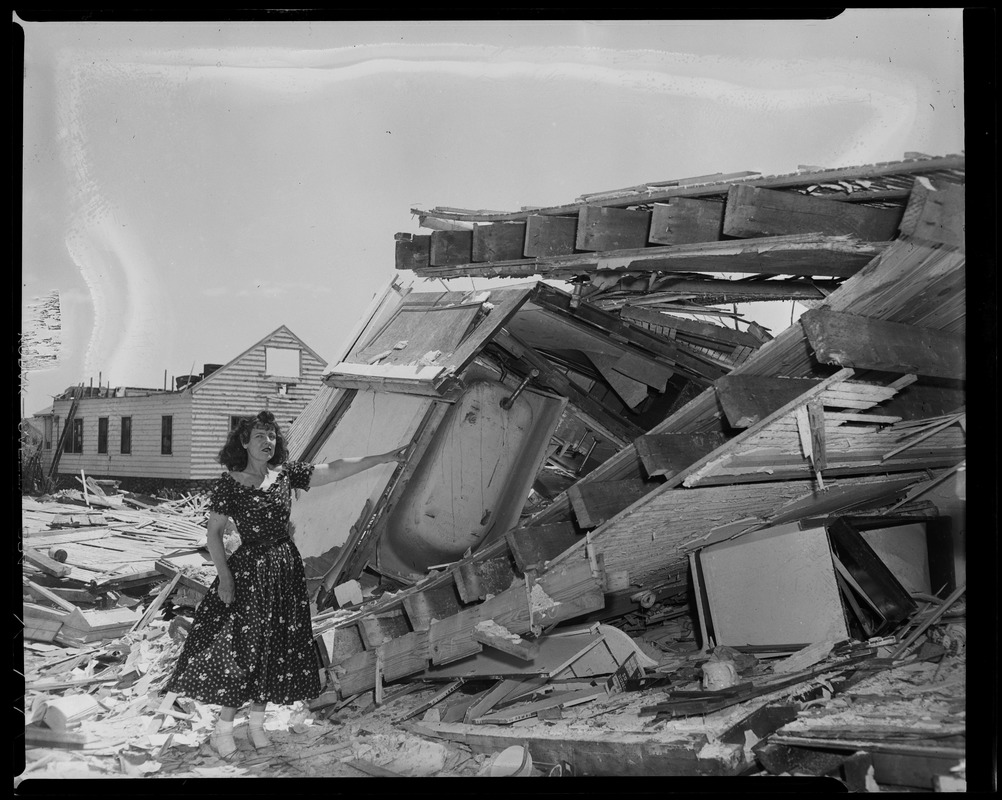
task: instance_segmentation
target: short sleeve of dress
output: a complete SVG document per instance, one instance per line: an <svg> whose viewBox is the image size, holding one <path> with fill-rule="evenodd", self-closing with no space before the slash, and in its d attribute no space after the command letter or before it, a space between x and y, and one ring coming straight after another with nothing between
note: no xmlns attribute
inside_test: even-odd
<svg viewBox="0 0 1002 800"><path fill-rule="evenodd" d="M228 516L232 516L232 492L234 482L224 474L211 486L208 506L210 511L222 514Z"/></svg>
<svg viewBox="0 0 1002 800"><path fill-rule="evenodd" d="M286 462L283 466L289 478L291 489L299 489L308 490L315 465L311 463L305 462L294 461L292 462Z"/></svg>

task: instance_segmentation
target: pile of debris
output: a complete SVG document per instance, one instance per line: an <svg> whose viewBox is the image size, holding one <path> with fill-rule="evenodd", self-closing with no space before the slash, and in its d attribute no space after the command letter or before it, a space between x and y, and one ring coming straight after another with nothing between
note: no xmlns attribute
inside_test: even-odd
<svg viewBox="0 0 1002 800"><path fill-rule="evenodd" d="M407 459L297 497L292 528L307 568L323 694L305 707L270 711L269 726L283 734L274 753L241 762L251 771L265 760L282 774L833 776L859 791L885 787L954 790L965 781L965 565L964 158L953 156L764 178L750 173L666 182L584 197L566 206L504 214L446 209L415 213L432 234L397 236L397 266L424 277L497 276L567 281L571 292L543 282L472 292L407 293L394 282L374 301L316 397L288 432L291 458L313 462L410 445ZM191 498L187 515L143 508L152 519L174 518L160 549L147 550L157 582L139 619L103 642L103 656L77 652L75 668L113 676L122 703L177 729L174 746L146 737L148 772L219 767L196 741L207 711L155 690L214 575L195 528L204 536L204 501ZM811 309L776 337L720 304L794 298ZM156 631L161 652L143 697L120 685ZM98 541L121 550L148 529L113 514ZM32 700L30 724L42 728L48 700ZM72 569L93 569L78 539ZM34 647L81 644L55 635ZM41 541L28 561L40 569Z"/></svg>

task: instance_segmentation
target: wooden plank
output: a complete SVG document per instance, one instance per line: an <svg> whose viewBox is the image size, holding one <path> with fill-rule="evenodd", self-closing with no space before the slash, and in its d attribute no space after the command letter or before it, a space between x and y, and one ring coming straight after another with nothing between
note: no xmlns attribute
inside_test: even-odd
<svg viewBox="0 0 1002 800"><path fill-rule="evenodd" d="M556 707L564 707L578 704L602 697L607 696L607 689L603 686L572 691L556 693L544 699L478 718L472 721L476 724L495 724L506 725L535 716L541 711Z"/></svg>
<svg viewBox="0 0 1002 800"><path fill-rule="evenodd" d="M645 434L634 441L637 452L649 476L660 476L671 477L710 453L727 442L730 437L720 432L699 433Z"/></svg>
<svg viewBox="0 0 1002 800"><path fill-rule="evenodd" d="M819 233L831 235L849 234L863 241L877 242L890 241L896 237L903 210L896 208L878 208L851 204L802 195L794 192L785 192L748 186L734 185L728 191L723 226L723 235L738 237L776 236L803 233Z"/></svg>
<svg viewBox="0 0 1002 800"><path fill-rule="evenodd" d="M526 223L499 223L474 225L472 243L472 262L489 262L503 260L519 259L523 257L525 245L526 231Z"/></svg>
<svg viewBox="0 0 1002 800"><path fill-rule="evenodd" d="M37 598L41 598L66 611L71 612L75 610L77 606L52 591L29 580L24 580L24 586Z"/></svg>
<svg viewBox="0 0 1002 800"><path fill-rule="evenodd" d="M934 175L941 173L964 173L966 161L965 155L956 154L934 158L910 159L830 169L808 169L782 175L762 176L757 173L735 173L719 176L698 185L680 185L675 182L646 184L635 192L616 192L606 196L589 196L572 203L515 212L477 211L448 208L436 208L434 214L437 218L468 221L510 221L523 219L530 214L543 215L577 213L584 204L624 207L661 202L669 202L676 197L698 197L723 195L737 180L746 185L770 188L803 189L819 184L882 179L901 180L907 176ZM864 201L907 197L911 187L900 190L885 190L874 192L859 190L844 194L832 195L847 201ZM413 208L412 214L420 215L429 213Z"/></svg>
<svg viewBox="0 0 1002 800"><path fill-rule="evenodd" d="M651 212L642 210L584 206L579 213L575 245L578 250L587 251L601 251L640 248L646 245L650 228Z"/></svg>
<svg viewBox="0 0 1002 800"><path fill-rule="evenodd" d="M578 542L580 537L572 523L557 523L557 524L520 528L507 532L505 536L512 556L518 569L523 572L532 569L540 568L547 562Z"/></svg>
<svg viewBox="0 0 1002 800"><path fill-rule="evenodd" d="M965 250L965 190L963 185L950 184L946 183L938 186L923 180L915 180L899 229L902 235L951 246L961 250Z"/></svg>
<svg viewBox="0 0 1002 800"><path fill-rule="evenodd" d="M683 244L718 240L721 238L725 206L723 202L691 198L676 198L668 203L658 203L653 206L650 229L649 242L655 244Z"/></svg>
<svg viewBox="0 0 1002 800"><path fill-rule="evenodd" d="M435 230L430 235L430 266L444 266L469 263L472 258L472 250L473 234L472 230Z"/></svg>
<svg viewBox="0 0 1002 800"><path fill-rule="evenodd" d="M180 581L182 573L178 572L161 589L153 601L148 607L142 616L130 630L134 633L144 629L167 600L174 590Z"/></svg>
<svg viewBox="0 0 1002 800"><path fill-rule="evenodd" d="M23 547L23 556L24 560L51 576L61 578L68 576L72 571L72 567L52 559L33 548L27 547Z"/></svg>
<svg viewBox="0 0 1002 800"><path fill-rule="evenodd" d="M964 380L966 376L965 337L943 331L870 318L820 308L807 311L799 318L817 360L821 363L906 374L911 373L933 377Z"/></svg>
<svg viewBox="0 0 1002 800"><path fill-rule="evenodd" d="M696 343L719 347L725 345L757 348L763 343L760 339L748 332L735 330L718 324L689 319L675 315L632 305L624 305L620 311L620 317L626 321L656 326L663 335L665 329L674 331L677 338L688 339Z"/></svg>
<svg viewBox="0 0 1002 800"><path fill-rule="evenodd" d="M555 738L550 733L533 734L534 728L523 729L493 726L471 726L460 724L422 722L413 725L414 731L425 736L464 744L479 754L493 754L513 745L527 746L534 763L557 764L563 761L573 765L576 776L646 776L662 779L675 776L708 776L733 774L733 764L742 761L726 754L726 748L719 757L700 757L698 753L705 739L700 736L695 740L680 736L670 742L653 738L649 732L639 733L613 732L596 738L569 733ZM739 752L740 746L732 746L734 755Z"/></svg>
<svg viewBox="0 0 1002 800"><path fill-rule="evenodd" d="M507 551L491 558L463 563L453 574L460 599L465 603L470 603L485 599L488 595L494 595L506 590L517 580Z"/></svg>
<svg viewBox="0 0 1002 800"><path fill-rule="evenodd" d="M657 487L637 477L624 480L588 483L579 482L568 488L567 495L579 526L586 529L597 527Z"/></svg>
<svg viewBox="0 0 1002 800"><path fill-rule="evenodd" d="M508 654L527 661L533 660L540 650L537 642L526 640L491 620L483 620L474 627L473 634L473 639L483 645L489 646Z"/></svg>
<svg viewBox="0 0 1002 800"><path fill-rule="evenodd" d="M464 723L469 723L487 713L499 702L516 688L522 681L509 679L500 679L491 688L479 695L476 701L467 708L463 718Z"/></svg>
<svg viewBox="0 0 1002 800"><path fill-rule="evenodd" d="M413 629L417 631L427 631L432 620L441 620L453 615L461 609L455 583L451 582L447 584L408 594L403 600L403 606Z"/></svg>
<svg viewBox="0 0 1002 800"><path fill-rule="evenodd" d="M816 385L817 381L811 379L795 378L778 378L760 375L728 375L720 378L714 383L717 398L723 410L729 425L734 428L749 428Z"/></svg>
<svg viewBox="0 0 1002 800"><path fill-rule="evenodd" d="M359 624L361 636L366 649L375 649L386 642L410 632L410 628L406 616L401 608L379 614L367 615L361 619Z"/></svg>
<svg viewBox="0 0 1002 800"><path fill-rule="evenodd" d="M589 352L588 357L602 376L628 408L634 409L648 398L648 389L646 384L632 378L615 368L620 359L616 356L611 356L593 352Z"/></svg>
<svg viewBox="0 0 1002 800"><path fill-rule="evenodd" d="M526 228L524 248L524 256L530 258L549 257L574 253L578 221L577 217L530 214L526 219Z"/></svg>

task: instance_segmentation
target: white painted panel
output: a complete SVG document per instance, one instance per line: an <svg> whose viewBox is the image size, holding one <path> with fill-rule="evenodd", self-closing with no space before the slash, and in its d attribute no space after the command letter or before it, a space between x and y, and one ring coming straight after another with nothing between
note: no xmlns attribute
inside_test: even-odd
<svg viewBox="0 0 1002 800"><path fill-rule="evenodd" d="M700 552L705 587L717 643L731 646L805 644L848 637L843 607L836 581L827 534L823 527L800 531L796 523L758 531L706 548Z"/></svg>
<svg viewBox="0 0 1002 800"><path fill-rule="evenodd" d="M313 461L320 463L340 458L360 456L389 451L410 442L433 400L409 395L359 391L349 407ZM396 465L391 463L378 466L338 482L299 493L299 497L293 501L292 516L296 544L304 558L322 555L335 546L342 546L348 537L350 528L358 519L368 498L376 501L392 476Z"/></svg>

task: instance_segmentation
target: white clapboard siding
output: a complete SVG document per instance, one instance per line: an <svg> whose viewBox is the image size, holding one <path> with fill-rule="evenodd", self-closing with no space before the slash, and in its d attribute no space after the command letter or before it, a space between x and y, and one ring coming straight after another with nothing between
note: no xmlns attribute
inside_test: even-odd
<svg viewBox="0 0 1002 800"><path fill-rule="evenodd" d="M94 478L114 477L187 478L191 452L190 395L183 391L102 398L79 399L75 418L83 421L83 453L62 452L57 470L62 475L79 475L81 469ZM172 451L170 455L161 454L161 423L165 414L173 417ZM121 454L121 421L123 417L132 417L132 445L130 454ZM109 420L107 454L98 454L98 420L104 416ZM71 400L55 400L53 407L61 432L71 405Z"/></svg>
<svg viewBox="0 0 1002 800"><path fill-rule="evenodd" d="M232 416L253 415L266 409L274 413L284 432L288 432L293 422L321 389L321 379L326 363L287 328L283 326L193 387L192 427L194 434L191 473L193 479L216 478L223 470L216 457L225 441ZM278 382L266 373L266 350L270 347L296 349L300 351L300 373L298 381L288 385L286 394L279 394Z"/></svg>
<svg viewBox="0 0 1002 800"><path fill-rule="evenodd" d="M78 401L76 418L84 421L83 454L62 452L58 470L60 475L79 475L81 468L92 477L135 477L186 480L212 479L223 471L216 457L225 440L232 416L256 414L265 408L273 412L285 431L319 391L326 362L286 327L282 326L196 384L181 391L125 390L124 396L83 398ZM292 376L266 376L266 349L270 347L299 350L299 378L288 382L285 394L279 393L279 378ZM43 468L47 473L72 400L56 400L53 405L55 420L51 450L43 450ZM171 455L161 455L161 420L164 415L173 416L173 444ZM132 416L132 453L120 453L121 418ZM98 455L98 418L109 418L108 453Z"/></svg>

